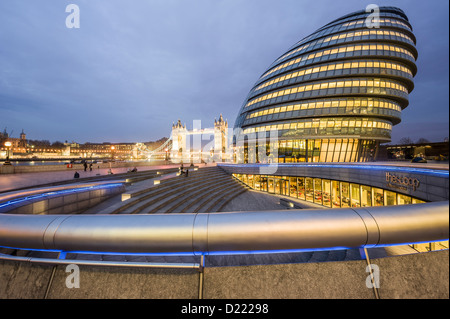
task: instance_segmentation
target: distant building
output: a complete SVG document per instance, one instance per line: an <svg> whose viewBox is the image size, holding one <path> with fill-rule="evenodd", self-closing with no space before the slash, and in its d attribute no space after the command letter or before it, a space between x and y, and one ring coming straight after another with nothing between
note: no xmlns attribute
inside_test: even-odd
<svg viewBox="0 0 450 319"><path fill-rule="evenodd" d="M425 158L429 160L449 160L449 142L447 141L445 142L423 143L408 144L390 145L380 145L380 146L377 158L378 161L389 160L410 160L415 157L420 156Z"/></svg>
<svg viewBox="0 0 450 319"><path fill-rule="evenodd" d="M8 141L12 143L11 150L13 152L26 152L27 147L27 143L26 134L25 135L23 128L19 138L17 138L11 137L7 132L5 127L4 132L0 132L0 149L6 149L4 145L5 142Z"/></svg>

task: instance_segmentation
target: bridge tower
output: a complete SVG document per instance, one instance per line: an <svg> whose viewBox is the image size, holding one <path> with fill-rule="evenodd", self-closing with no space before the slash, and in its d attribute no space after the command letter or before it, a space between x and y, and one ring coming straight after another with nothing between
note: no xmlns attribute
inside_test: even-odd
<svg viewBox="0 0 450 319"><path fill-rule="evenodd" d="M186 141L187 131L186 126L182 124L180 120L178 120L178 122L172 126L172 150L171 157L174 158L182 158L183 154L183 152L185 152L190 151L186 149L187 146Z"/></svg>
<svg viewBox="0 0 450 319"><path fill-rule="evenodd" d="M228 125L227 120L223 120L222 114L220 114L219 120L215 120L214 125L214 160L217 161L221 161L224 159L224 155L227 153L228 149L228 140L227 142L228 134Z"/></svg>

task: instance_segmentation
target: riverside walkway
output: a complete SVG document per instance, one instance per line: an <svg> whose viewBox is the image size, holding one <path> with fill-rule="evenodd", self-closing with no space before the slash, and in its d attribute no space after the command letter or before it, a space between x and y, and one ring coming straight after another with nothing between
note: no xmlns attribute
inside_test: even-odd
<svg viewBox="0 0 450 319"><path fill-rule="evenodd" d="M93 168L91 172L89 168L85 172L81 165L79 168L74 168L58 171L48 171L24 173L8 174L0 174L0 193L3 192L19 189L27 187L31 187L65 181L82 182L84 178L94 178L108 175L109 167ZM178 168L179 164L170 164L168 165L157 165L137 166L138 172L174 168ZM128 169L135 167L133 166L121 166L120 164L116 164L111 169L114 175L127 173ZM78 180L74 179L74 173L76 172L80 173L80 179Z"/></svg>

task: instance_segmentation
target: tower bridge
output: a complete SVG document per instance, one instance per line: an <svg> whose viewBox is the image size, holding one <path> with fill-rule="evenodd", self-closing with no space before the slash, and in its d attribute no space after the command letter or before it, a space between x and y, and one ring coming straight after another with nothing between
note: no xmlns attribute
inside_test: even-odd
<svg viewBox="0 0 450 319"><path fill-rule="evenodd" d="M228 123L221 114L218 120L215 119L213 128L201 128L200 121L194 121L194 126L192 130L188 130L185 124L183 125L180 119L172 125L172 136L171 134L172 145L170 153L173 162L177 162L188 161L197 163L209 161L222 161L226 159L228 155ZM211 136L213 136L213 141L209 140ZM207 141L206 145L202 144ZM191 136L193 136L191 144Z"/></svg>
<svg viewBox="0 0 450 319"><path fill-rule="evenodd" d="M134 149L136 153L136 157L142 155L148 158L159 156L168 160L170 158L173 163L189 162L196 163L217 161L220 162L228 159L228 123L221 114L214 122L214 127L210 128L201 128L201 121L194 121L194 126L192 130L188 130L185 124L183 125L179 118L177 124L173 123L170 137L161 145L155 149L151 150L143 143L137 143Z"/></svg>

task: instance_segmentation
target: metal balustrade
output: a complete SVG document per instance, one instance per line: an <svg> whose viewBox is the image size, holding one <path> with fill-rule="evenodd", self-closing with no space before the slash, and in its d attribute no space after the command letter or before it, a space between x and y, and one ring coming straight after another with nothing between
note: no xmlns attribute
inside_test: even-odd
<svg viewBox="0 0 450 319"><path fill-rule="evenodd" d="M410 205L337 209L218 213L126 215L24 215L0 214L0 246L27 249L38 249L64 251L118 252L125 253L189 253L201 255L210 253L245 252L338 248L366 248L400 244L438 241L447 240L449 236L449 201Z"/></svg>

